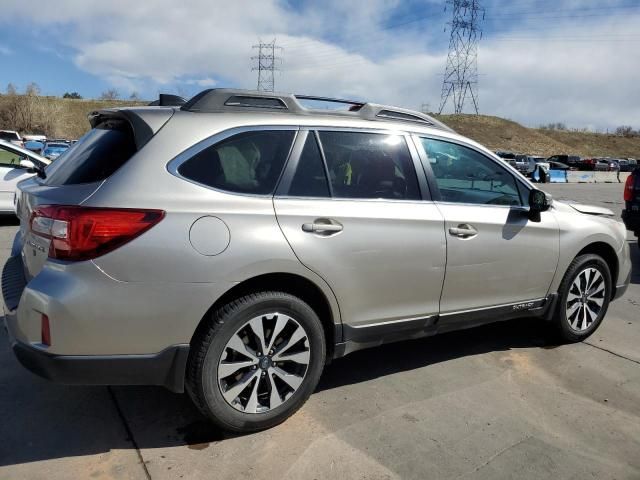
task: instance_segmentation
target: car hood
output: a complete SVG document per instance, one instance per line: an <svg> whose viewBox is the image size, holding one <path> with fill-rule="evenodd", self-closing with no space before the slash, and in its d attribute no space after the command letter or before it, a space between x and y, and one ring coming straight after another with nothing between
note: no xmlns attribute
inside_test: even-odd
<svg viewBox="0 0 640 480"><path fill-rule="evenodd" d="M575 210L581 213L592 215L601 216L609 216L613 217L615 215L613 211L609 209L602 207L597 206L574 203L566 203Z"/></svg>

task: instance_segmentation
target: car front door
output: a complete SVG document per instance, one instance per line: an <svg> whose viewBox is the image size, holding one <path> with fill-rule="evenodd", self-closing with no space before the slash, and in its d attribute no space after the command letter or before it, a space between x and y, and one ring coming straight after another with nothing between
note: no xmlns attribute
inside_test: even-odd
<svg viewBox="0 0 640 480"><path fill-rule="evenodd" d="M431 190L437 205L444 217L447 246L447 266L440 306L441 314L440 324L444 327L473 319L489 319L502 312L542 307L555 273L559 254L559 230L553 212L543 212L537 222L530 220L528 214L528 186L500 163L474 148L445 140L423 137L414 137L430 181Z"/></svg>
<svg viewBox="0 0 640 480"><path fill-rule="evenodd" d="M412 326L424 328L437 318L445 266L445 240L442 214L428 198L426 180L410 138L404 134L376 133L361 131L307 131L303 129L274 199L275 211L282 230L296 255L305 266L325 279L337 297L343 322L349 328L374 333L376 327L406 331Z"/></svg>
<svg viewBox="0 0 640 480"><path fill-rule="evenodd" d="M32 175L24 168L20 166L20 161L25 157L19 153L3 145L0 145L0 212L6 213L13 211L14 207L13 203L16 186L18 182Z"/></svg>

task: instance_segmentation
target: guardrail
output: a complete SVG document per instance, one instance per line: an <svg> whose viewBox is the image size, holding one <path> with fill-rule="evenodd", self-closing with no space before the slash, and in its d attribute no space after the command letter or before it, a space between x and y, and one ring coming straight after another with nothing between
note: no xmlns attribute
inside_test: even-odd
<svg viewBox="0 0 640 480"><path fill-rule="evenodd" d="M624 183L627 177L631 173L627 172L620 172L618 177L618 172L600 172L580 171L550 170L549 175L548 182L553 183Z"/></svg>

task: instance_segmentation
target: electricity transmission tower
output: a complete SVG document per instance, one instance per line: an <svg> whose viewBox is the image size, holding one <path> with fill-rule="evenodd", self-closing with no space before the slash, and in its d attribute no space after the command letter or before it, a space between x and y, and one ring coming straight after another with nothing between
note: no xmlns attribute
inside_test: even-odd
<svg viewBox="0 0 640 480"><path fill-rule="evenodd" d="M269 91L273 92L275 88L274 71L279 70L278 65L282 59L276 55L276 51L281 52L284 48L276 46L276 41L274 38L271 42L267 43L260 41L259 44L253 45L253 49L258 51L258 55L251 58L258 63L251 69L258 72L257 90L262 91Z"/></svg>
<svg viewBox="0 0 640 480"><path fill-rule="evenodd" d="M466 100L470 97L476 114L478 114L478 91L477 52L478 42L482 36L482 31L480 25L480 14L484 20L484 9L480 4L479 0L446 0L446 4L451 5L453 9L452 21L448 23L451 30L449 48L445 72L442 87L439 114L443 111L446 104L451 98L455 114L462 113Z"/></svg>

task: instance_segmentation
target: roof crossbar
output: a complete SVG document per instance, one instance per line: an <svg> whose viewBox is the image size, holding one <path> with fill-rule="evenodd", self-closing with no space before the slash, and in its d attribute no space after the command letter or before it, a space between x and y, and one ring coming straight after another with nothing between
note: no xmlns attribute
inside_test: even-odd
<svg viewBox="0 0 640 480"><path fill-rule="evenodd" d="M354 117L374 121L390 120L422 124L449 131L454 131L441 122L428 115L416 111L359 101L307 95L300 95L233 89L209 89L201 92L181 106L182 110L193 112L206 112L210 113L259 111L284 112L302 115L321 114ZM334 103L350 105L349 110L325 109L315 109L305 108L299 100Z"/></svg>

